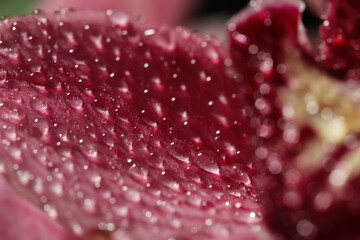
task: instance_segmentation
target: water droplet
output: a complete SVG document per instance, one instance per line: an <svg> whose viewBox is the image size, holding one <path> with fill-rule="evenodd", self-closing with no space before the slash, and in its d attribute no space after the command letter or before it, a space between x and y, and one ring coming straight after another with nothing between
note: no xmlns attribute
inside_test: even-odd
<svg viewBox="0 0 360 240"><path fill-rule="evenodd" d="M314 101L311 101L307 103L306 106L306 110L310 115L314 115L318 113L319 109L319 107L318 103Z"/></svg>
<svg viewBox="0 0 360 240"><path fill-rule="evenodd" d="M240 202L236 202L235 204L235 208L239 209L242 205Z"/></svg>
<svg viewBox="0 0 360 240"><path fill-rule="evenodd" d="M31 103L32 108L36 111L42 115L47 116L48 114L48 108L47 104L45 100L39 98L35 98Z"/></svg>
<svg viewBox="0 0 360 240"><path fill-rule="evenodd" d="M180 191L180 185L177 181L169 179L165 180L164 179L163 183L165 186L177 192Z"/></svg>
<svg viewBox="0 0 360 240"><path fill-rule="evenodd" d="M14 128L7 127L4 133L5 137L12 142L18 141L17 140L17 136L16 132Z"/></svg>
<svg viewBox="0 0 360 240"><path fill-rule="evenodd" d="M44 189L43 180L40 178L36 178L34 182L34 184L33 188L36 194L37 193L38 195L42 195L44 193Z"/></svg>
<svg viewBox="0 0 360 240"><path fill-rule="evenodd" d="M171 32L163 31L165 32L160 32L153 36L156 41L154 41L155 44L167 53L171 53L171 52L175 51L176 45L175 35Z"/></svg>
<svg viewBox="0 0 360 240"><path fill-rule="evenodd" d="M191 154L191 150L190 149L186 143L181 141L177 141L175 144L171 145L170 146L168 149L168 153L177 160L188 164L190 161L189 154Z"/></svg>
<svg viewBox="0 0 360 240"><path fill-rule="evenodd" d="M220 160L218 156L213 152L211 151L205 150L200 152L199 152L197 156L193 160L196 165L205 171L216 175L220 175L219 162Z"/></svg>
<svg viewBox="0 0 360 240"><path fill-rule="evenodd" d="M87 156L91 161L96 162L98 161L98 151L95 146L95 144L87 141L86 143L81 145L80 147L85 156Z"/></svg>
<svg viewBox="0 0 360 240"><path fill-rule="evenodd" d="M2 69L0 71L0 86L4 85L8 77L8 72L6 70Z"/></svg>
<svg viewBox="0 0 360 240"><path fill-rule="evenodd" d="M83 100L79 98L75 97L71 98L68 98L64 101L68 104L67 105L74 109L79 110L77 111L81 111L83 110L82 106L83 108Z"/></svg>
<svg viewBox="0 0 360 240"><path fill-rule="evenodd" d="M53 128L53 130L55 134L55 136L62 140L62 141L67 142L69 140L68 137L68 128L64 125L55 125L57 126Z"/></svg>
<svg viewBox="0 0 360 240"><path fill-rule="evenodd" d="M211 63L215 65L219 64L220 60L219 54L215 48L213 47L208 46L207 48L206 46L205 53L210 60Z"/></svg>
<svg viewBox="0 0 360 240"><path fill-rule="evenodd" d="M79 224L75 222L71 222L71 227L74 233L80 236L81 235L83 234L83 230L82 228Z"/></svg>
<svg viewBox="0 0 360 240"><path fill-rule="evenodd" d="M19 53L10 52L8 52L4 54L12 65L16 67L17 66L20 64L20 58L18 54Z"/></svg>
<svg viewBox="0 0 360 240"><path fill-rule="evenodd" d="M58 216L58 214L56 210L53 206L46 204L43 208L46 213L53 219L56 219Z"/></svg>
<svg viewBox="0 0 360 240"><path fill-rule="evenodd" d="M97 189L98 188L101 186L102 177L96 173L93 173L92 175L91 173L90 180L94 185Z"/></svg>
<svg viewBox="0 0 360 240"><path fill-rule="evenodd" d="M4 174L6 172L5 168L5 164L2 162L0 162L0 174Z"/></svg>
<svg viewBox="0 0 360 240"><path fill-rule="evenodd" d="M98 113L105 119L108 120L110 119L110 115L109 110L108 108L101 108L97 107L95 108Z"/></svg>
<svg viewBox="0 0 360 240"><path fill-rule="evenodd" d="M321 191L323 192L318 193L314 199L314 207L317 211L322 212L327 210L331 205L333 201L333 195L329 192L325 191Z"/></svg>
<svg viewBox="0 0 360 240"><path fill-rule="evenodd" d="M347 172L345 170L341 169L336 169L332 171L329 177L329 182L334 186L339 187L343 186L346 182L348 178L349 177Z"/></svg>
<svg viewBox="0 0 360 240"><path fill-rule="evenodd" d="M112 12L108 11L107 14L108 18L110 22L114 27L118 27L122 29L129 27L129 17L125 14L121 12Z"/></svg>
<svg viewBox="0 0 360 240"><path fill-rule="evenodd" d="M17 162L20 162L22 159L22 153L20 149L16 147L12 146L8 149L8 152L13 159L14 160Z"/></svg>
<svg viewBox="0 0 360 240"><path fill-rule="evenodd" d="M132 176L139 181L143 183L146 183L148 180L148 170L142 167L139 167L135 165L135 166L130 167L129 170L130 175Z"/></svg>
<svg viewBox="0 0 360 240"><path fill-rule="evenodd" d="M31 174L27 171L21 172L23 171L17 171L18 178L21 184L25 186L29 184L30 180L34 179L33 178L33 175Z"/></svg>
<svg viewBox="0 0 360 240"><path fill-rule="evenodd" d="M175 228L176 229L180 229L182 225L181 220L177 218L174 218L170 220L170 222L171 226Z"/></svg>
<svg viewBox="0 0 360 240"><path fill-rule="evenodd" d="M52 182L50 188L51 190L56 196L61 197L63 196L63 185L59 182Z"/></svg>
<svg viewBox="0 0 360 240"><path fill-rule="evenodd" d="M132 202L137 203L139 203L141 199L141 196L139 192L135 190L131 189L128 189L125 193L125 197Z"/></svg>
<svg viewBox="0 0 360 240"><path fill-rule="evenodd" d="M196 194L192 194L186 199L188 203L192 205L193 206L197 207L201 207L202 201L201 195L200 197L199 195L195 193Z"/></svg>
<svg viewBox="0 0 360 240"><path fill-rule="evenodd" d="M41 119L37 119L37 117L34 121L35 123L35 127L39 131L33 134L40 134L41 138L46 141L50 139L49 128L49 124L47 120L42 118Z"/></svg>
<svg viewBox="0 0 360 240"><path fill-rule="evenodd" d="M306 238L307 238L313 234L315 233L316 229L312 223L310 221L303 219L298 222L296 228L297 228L297 232L302 236Z"/></svg>
<svg viewBox="0 0 360 240"><path fill-rule="evenodd" d="M127 216L129 211L128 207L124 206L118 206L114 208L114 210L117 216L118 215L120 217L125 217Z"/></svg>
<svg viewBox="0 0 360 240"><path fill-rule="evenodd" d="M218 224L214 225L214 224L209 228L208 228L207 232L216 239L228 239L230 235L230 231L223 225L222 224Z"/></svg>
<svg viewBox="0 0 360 240"><path fill-rule="evenodd" d="M83 203L83 207L86 212L91 213L95 213L96 211L96 201L93 199L88 198L84 199Z"/></svg>
<svg viewBox="0 0 360 240"><path fill-rule="evenodd" d="M74 167L74 163L73 163L69 161L68 161L64 163L64 169L66 169L66 171L70 174L74 174L74 169L75 171Z"/></svg>
<svg viewBox="0 0 360 240"><path fill-rule="evenodd" d="M5 120L10 122L14 124L20 124L21 122L25 117L25 115L22 110L18 109L16 106L10 107L9 105L5 105L4 103L3 107L2 112L0 117Z"/></svg>
<svg viewBox="0 0 360 240"><path fill-rule="evenodd" d="M211 226L213 224L213 220L209 218L205 220L205 225L207 226Z"/></svg>
<svg viewBox="0 0 360 240"><path fill-rule="evenodd" d="M62 33L65 39L66 43L67 43L66 48L71 48L76 47L77 43L77 41L76 40L73 32L70 32L62 31Z"/></svg>

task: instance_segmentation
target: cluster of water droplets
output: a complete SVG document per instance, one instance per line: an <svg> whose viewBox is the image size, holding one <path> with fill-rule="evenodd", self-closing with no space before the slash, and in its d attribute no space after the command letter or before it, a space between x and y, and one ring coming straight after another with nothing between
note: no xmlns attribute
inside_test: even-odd
<svg viewBox="0 0 360 240"><path fill-rule="evenodd" d="M84 234L95 231L108 231L120 236L130 234L134 237L146 231L137 231L140 226L156 234L175 238L191 234L225 239L240 233L252 223L253 232L258 232L262 218L258 198L250 180L253 170L247 129L243 127L245 113L241 93L236 82L226 73L224 64L231 65L228 60L224 60L219 50L220 43L209 37L204 38L181 28L171 31L164 29L146 28L122 13L109 11L104 15L85 15L79 19L76 13L60 13L54 18L37 11L32 16L2 22L12 33L0 40L0 56L7 59L0 73L0 112L0 150L4 156L0 163L0 171L9 176L10 182L30 199L42 206L45 212L69 226L77 234Z"/></svg>

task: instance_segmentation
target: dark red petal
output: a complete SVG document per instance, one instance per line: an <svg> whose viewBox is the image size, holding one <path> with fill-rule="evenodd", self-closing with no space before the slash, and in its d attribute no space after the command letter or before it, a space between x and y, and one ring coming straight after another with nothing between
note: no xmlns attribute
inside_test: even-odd
<svg viewBox="0 0 360 240"><path fill-rule="evenodd" d="M234 66L241 73L240 77L247 92L248 103L253 105L249 119L259 138L255 156L263 159L271 177L257 180L259 187L265 190L264 198L269 200L266 217L269 223L277 231L282 232L287 239L358 239L360 234L356 225L359 221L359 204L358 137L359 128L356 124L359 118L356 94L359 90L356 80L345 83L339 78L332 77L317 64L309 50L307 38L300 20L300 10L303 5L295 1L264 1L259 5L255 4L230 22L228 26ZM342 58L354 65L346 67L347 74L354 70L357 63L353 55L342 55L351 48L350 42L344 42L343 51L339 54L329 51L337 59ZM341 118L344 123L336 124L337 117ZM342 22L342 18L337 17L337 22ZM356 50L352 48L352 54L356 54ZM328 61L332 67L334 62Z"/></svg>
<svg viewBox="0 0 360 240"><path fill-rule="evenodd" d="M245 239L256 239L267 234L263 228L262 207L251 179L259 170L253 155L252 132L246 120L246 104L243 92L224 63L226 57L219 41L208 36L204 37L179 27L173 30L163 27L152 27L131 19L123 13L109 11L105 14L92 12L64 13L48 15L37 12L33 15L3 21L0 26L0 67L1 71L0 106L0 141L1 163L11 184L48 213L80 235L98 234L117 239L169 239L232 239L240 235Z"/></svg>
<svg viewBox="0 0 360 240"><path fill-rule="evenodd" d="M229 21L228 26L231 51L234 66L239 73L238 78L240 83L246 91L246 96L249 106L247 111L251 126L257 134L257 145L256 154L268 169L270 178L258 179L257 186L264 190L264 197L267 201L267 218L270 224L277 231L285 232L289 230L292 235L294 229L284 226L283 219L277 217L279 203L272 198L283 191L282 171L293 158L301 147L302 139L297 138L290 142L284 141L283 136L287 129L287 119L282 115L283 104L280 100L279 89L286 88L289 83L287 73L287 55L290 54L286 48L299 49L307 49L307 41L301 21L301 10L304 6L300 1L265 1L249 7Z"/></svg>
<svg viewBox="0 0 360 240"><path fill-rule="evenodd" d="M321 37L323 41L322 46L322 55L320 60L333 72L342 77L349 79L359 79L360 75L359 71L360 65L360 2L356 0L330 0L329 9L326 18L321 27Z"/></svg>
<svg viewBox="0 0 360 240"><path fill-rule="evenodd" d="M279 89L286 87L291 83L287 75L287 56L299 51L305 61L311 61L310 45L304 27L301 22L301 12L304 6L301 1L265 1L249 7L229 21L228 26L231 52L234 66L238 73L236 79L244 90L246 99L248 103L247 116L250 120L251 126L257 133L259 137L258 143L258 147L263 146L273 148L278 154L283 150L289 150L283 143L283 136L285 129L284 124L286 120L283 116L282 111L283 104L279 101ZM299 141L295 141L290 148L297 149Z"/></svg>

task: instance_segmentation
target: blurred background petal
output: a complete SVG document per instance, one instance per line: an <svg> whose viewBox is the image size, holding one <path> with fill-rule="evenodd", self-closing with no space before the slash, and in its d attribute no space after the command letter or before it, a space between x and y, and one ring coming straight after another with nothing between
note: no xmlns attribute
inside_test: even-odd
<svg viewBox="0 0 360 240"><path fill-rule="evenodd" d="M77 237L58 223L54 221L39 208L33 205L15 192L9 185L4 178L0 174L0 239L5 240L72 240L87 240L82 238Z"/></svg>
<svg viewBox="0 0 360 240"><path fill-rule="evenodd" d="M41 0L38 5L41 9L52 11L57 8L71 8L80 10L89 9L101 10L118 9L130 14L138 14L144 17L149 21L161 23L176 24L187 17L196 7L199 4L200 0Z"/></svg>
<svg viewBox="0 0 360 240"><path fill-rule="evenodd" d="M249 0L230 1L208 0L0 0L0 16L4 16L11 17L24 14L31 12L35 8L41 8L49 11L53 11L58 7L67 8L100 10L115 9L119 9L128 13L141 15L151 21L165 23L173 25L178 24L183 24L194 30L199 30L205 33L211 33L223 38L224 25L230 16L236 13L247 4ZM74 236L66 229L54 221L49 221L49 217L40 209L32 205L12 190L12 189L0 175L0 239L23 240L21 239L32 240L70 240L79 239ZM309 14L305 15L305 24L314 29L320 24L320 21ZM320 14L327 8L323 4L326 0L307 0L315 4L312 8Z"/></svg>

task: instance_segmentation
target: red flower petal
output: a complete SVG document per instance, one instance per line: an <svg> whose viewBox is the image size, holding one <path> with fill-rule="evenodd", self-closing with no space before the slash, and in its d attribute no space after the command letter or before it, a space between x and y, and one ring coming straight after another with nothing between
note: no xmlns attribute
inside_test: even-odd
<svg viewBox="0 0 360 240"><path fill-rule="evenodd" d="M171 30L162 27L154 28L132 20L123 13L109 11L105 14L89 12L48 15L37 12L33 15L3 21L0 26L1 37L0 52L1 85L0 92L0 139L1 163L11 184L48 213L80 235L102 235L110 238L157 239L179 238L184 239L232 239L240 235L245 239L256 239L267 234L263 229L262 208L251 178L260 171L253 156L251 140L252 132L246 120L246 103L243 98L243 92L224 63L226 57L219 41L210 37L203 37L181 28Z"/></svg>
<svg viewBox="0 0 360 240"><path fill-rule="evenodd" d="M266 1L259 5L255 5L230 21L229 25L231 45L234 66L241 73L240 77L247 92L248 103L252 105L250 120L259 137L256 157L262 158L269 172L270 177L258 180L258 185L265 190L264 198L271 200L267 207L267 219L276 231L282 232L287 239L358 239L360 234L357 224L360 219L359 208L360 191L359 187L358 134L360 129L357 123L360 116L356 94L360 89L357 83L358 76L357 35L359 6L353 1L334 1L330 7L329 20L323 24L330 27L323 27L323 36L328 37L332 40L324 43L324 62L316 63L315 58L309 50L307 38L300 20L300 10L304 6L298 1ZM334 35L337 31L344 33L338 42L334 43ZM329 73L344 77L344 79L332 77ZM322 69L325 64L326 70Z"/></svg>
<svg viewBox="0 0 360 240"><path fill-rule="evenodd" d="M323 24L321 30L321 36L323 40L321 61L330 69L342 77L349 79L359 79L360 75L359 71L360 65L360 21L359 16L360 10L360 2L355 0L348 0L344 1L338 0L332 0L328 12L326 19Z"/></svg>
<svg viewBox="0 0 360 240"><path fill-rule="evenodd" d="M46 240L50 239L55 240L82 240L75 236L61 225L53 221L40 210L16 194L13 189L10 188L5 180L0 176L0 204L3 208L0 212L0 234L3 240L20 240L24 239L31 240Z"/></svg>
<svg viewBox="0 0 360 240"><path fill-rule="evenodd" d="M195 8L199 1L200 0L177 0L173 1L161 0L105 0L100 1L96 0L41 0L38 8L46 10L53 11L58 7L65 8L72 8L78 10L90 10L105 11L109 9L118 9L129 14L138 14L144 17L150 21L162 23L175 24L179 23L182 20Z"/></svg>

